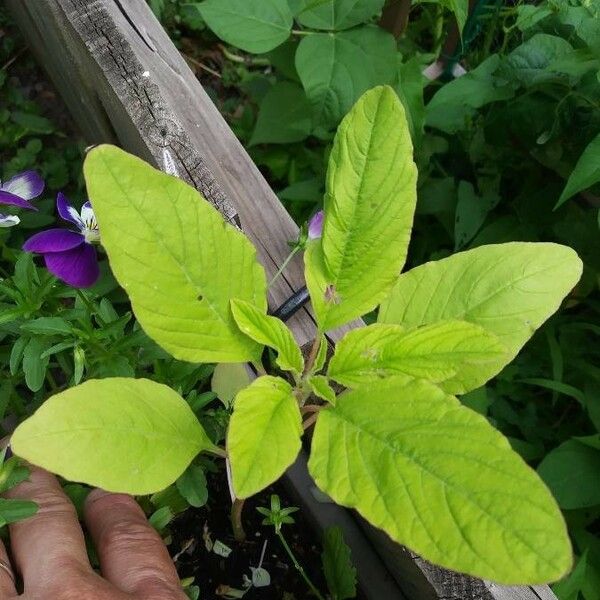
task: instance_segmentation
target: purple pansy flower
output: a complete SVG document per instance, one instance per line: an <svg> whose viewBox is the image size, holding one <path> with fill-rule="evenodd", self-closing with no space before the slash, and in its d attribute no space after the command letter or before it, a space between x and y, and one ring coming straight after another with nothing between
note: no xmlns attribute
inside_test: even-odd
<svg viewBox="0 0 600 600"><path fill-rule="evenodd" d="M33 210L38 210L29 201L41 195L44 189L44 182L40 175L35 171L29 170L16 175L3 184L0 181L0 204L5 204ZM18 216L0 214L0 227L10 227L18 224L20 220Z"/></svg>
<svg viewBox="0 0 600 600"><path fill-rule="evenodd" d="M312 240L315 239L319 239L322 235L323 226L324 218L324 212L325 211L321 210L313 215L308 224L308 238Z"/></svg>
<svg viewBox="0 0 600 600"><path fill-rule="evenodd" d="M100 237L96 220L93 210L89 201L83 205L80 214L73 208L64 194L57 194L57 207L60 217L76 226L77 231L61 229L52 229L38 233L29 239L23 246L23 250L43 255L47 269L61 280L74 287L89 287L96 282L99 276L99 269L96 252L93 244L99 243Z"/></svg>

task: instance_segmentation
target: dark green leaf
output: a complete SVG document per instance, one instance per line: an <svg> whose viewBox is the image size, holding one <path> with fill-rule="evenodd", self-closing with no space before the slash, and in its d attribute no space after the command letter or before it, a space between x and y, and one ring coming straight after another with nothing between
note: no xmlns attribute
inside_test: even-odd
<svg viewBox="0 0 600 600"><path fill-rule="evenodd" d="M344 541L342 529L336 526L327 528L324 533L322 561L323 561L323 568L329 591L333 600L344 600L356 597L356 570L352 563L350 550Z"/></svg>

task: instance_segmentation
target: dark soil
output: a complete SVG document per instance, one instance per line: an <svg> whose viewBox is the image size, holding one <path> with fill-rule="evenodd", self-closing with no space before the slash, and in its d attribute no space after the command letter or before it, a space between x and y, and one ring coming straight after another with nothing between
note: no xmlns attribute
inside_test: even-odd
<svg viewBox="0 0 600 600"><path fill-rule="evenodd" d="M200 509L190 509L177 518L171 527L172 539L170 550L173 555L180 553L175 562L181 578L195 576L195 584L199 586L202 600L217 600L225 597L228 587L244 590L244 576L251 577L250 567L258 566L263 547L267 543L263 566L271 576L271 586L249 589L244 600L301 600L315 598L287 555L272 526L262 525L263 516L256 511L257 506L270 507L270 494L276 493L280 496L282 507L291 506L281 485L276 485L246 502L244 509L244 525L248 540L240 545L234 540L229 516L230 502L226 479L222 473L209 477L210 498L207 506ZM326 596L327 589L321 566L321 544L299 511L294 514L295 524L284 526L282 531L298 560L321 593ZM208 533L212 542L219 540L233 550L227 559L206 548L205 539Z"/></svg>

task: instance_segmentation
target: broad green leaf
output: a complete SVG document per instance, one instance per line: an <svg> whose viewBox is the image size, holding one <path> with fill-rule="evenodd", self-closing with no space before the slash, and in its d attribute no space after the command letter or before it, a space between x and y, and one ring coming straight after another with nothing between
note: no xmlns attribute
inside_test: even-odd
<svg viewBox="0 0 600 600"><path fill-rule="evenodd" d="M335 526L326 528L323 538L323 550L322 557L323 569L332 600L345 600L356 597L356 590L357 572L352 563L351 552L344 540L343 531L340 527Z"/></svg>
<svg viewBox="0 0 600 600"><path fill-rule="evenodd" d="M240 298L266 310L266 282L263 268L257 263L255 249L242 233L224 222L220 214L195 190L179 179L162 173L139 159L113 146L102 145L88 153L84 166L88 192L99 224L103 244L116 278L129 295L135 315L147 334L177 359L193 362L241 362L258 358L260 346L241 333L234 321L229 304L231 298Z"/></svg>
<svg viewBox="0 0 600 600"><path fill-rule="evenodd" d="M32 516L38 511L38 505L33 501L10 499L0 498L0 527L8 524L17 522Z"/></svg>
<svg viewBox="0 0 600 600"><path fill-rule="evenodd" d="M328 382L328 378L322 375L313 375L308 378L308 382L314 394L318 397L328 402L334 406L336 402L336 396L335 392Z"/></svg>
<svg viewBox="0 0 600 600"><path fill-rule="evenodd" d="M502 69L502 74L519 82L526 87L556 80L558 76L548 68L553 62L563 58L572 52L573 48L570 43L561 37L542 33L537 33L512 51L507 57Z"/></svg>
<svg viewBox="0 0 600 600"><path fill-rule="evenodd" d="M505 350L496 337L477 325L462 321L443 321L406 331L399 325L376 324L351 331L337 344L335 354L329 363L328 372L329 377L348 387L368 386L383 379L398 377L405 381L409 377L428 379L450 393L464 393L479 387L499 371L505 363Z"/></svg>
<svg viewBox="0 0 600 600"><path fill-rule="evenodd" d="M358 510L366 519L427 560L446 568L506 584L532 584L557 580L569 571L572 561L570 542L561 513L550 493L535 473L510 447L508 441L481 416L462 406L458 400L426 381L413 381L403 386L375 386L346 393L340 396L336 405L320 411L313 439L309 469L318 486L338 503Z"/></svg>
<svg viewBox="0 0 600 600"><path fill-rule="evenodd" d="M522 4L516 7L517 11L517 19L514 25L521 31L525 31L533 26L540 21L551 15L553 12L549 6L541 5Z"/></svg>
<svg viewBox="0 0 600 600"><path fill-rule="evenodd" d="M203 469L199 466L191 464L176 482L176 486L178 490L191 506L199 508L205 505L208 499L208 493L206 477Z"/></svg>
<svg viewBox="0 0 600 600"><path fill-rule="evenodd" d="M500 57L494 54L468 73L443 85L428 103L425 110L425 120L426 124L448 133L455 133L463 128L475 113L477 109L493 102L511 99L514 95L514 85L505 79L495 76L500 64Z"/></svg>
<svg viewBox="0 0 600 600"><path fill-rule="evenodd" d="M323 30L344 30L363 23L378 15L382 10L385 0L300 0L302 5L299 9L297 18L300 23L306 27Z"/></svg>
<svg viewBox="0 0 600 600"><path fill-rule="evenodd" d="M588 188L600 181L600 134L598 134L584 150L567 181L566 185L557 203L555 208L561 205L570 198L579 192Z"/></svg>
<svg viewBox="0 0 600 600"><path fill-rule="evenodd" d="M298 84L287 82L279 82L269 89L261 102L256 124L250 141L250 145L265 143L289 143L302 141L312 132L312 108L304 90Z"/></svg>
<svg viewBox="0 0 600 600"><path fill-rule="evenodd" d="M232 471L233 487L235 494L238 498L247 498L257 493L278 479L295 460L301 448L302 422L299 407L290 385L282 379L270 376L263 376L254 381L251 386L241 391L235 399L234 411L230 421L227 438L227 448Z"/></svg>
<svg viewBox="0 0 600 600"><path fill-rule="evenodd" d="M39 391L43 386L49 361L49 358L40 358L47 346L38 338L31 338L28 342L24 349L22 365L23 370L27 387L34 392Z"/></svg>
<svg viewBox="0 0 600 600"><path fill-rule="evenodd" d="M222 403L228 408L232 406L234 398L240 391L248 386L251 382L251 376L248 370L246 363L221 363L216 365L213 374L211 381L211 389L217 396Z"/></svg>
<svg viewBox="0 0 600 600"><path fill-rule="evenodd" d="M324 331L343 324L375 308L386 296L404 265L416 202L416 168L412 156L412 145L403 107L394 91L388 87L378 87L364 94L340 125L330 157L324 206L325 218L322 238L309 243L305 256L307 284L320 329Z"/></svg>
<svg viewBox="0 0 600 600"><path fill-rule="evenodd" d="M81 482L110 491L141 495L159 491L176 480L199 452L215 448L185 401L175 392L166 386L146 379L108 378L99 380L91 380L52 396L33 415L18 426L11 438L11 446L15 454L34 464L72 481Z"/></svg>
<svg viewBox="0 0 600 600"><path fill-rule="evenodd" d="M258 343L266 345L276 350L278 354L276 361L279 367L284 370L292 371L298 374L302 373L304 366L304 362L301 351L290 329L278 318L267 315L248 302L233 299L231 305L234 317L241 331Z"/></svg>
<svg viewBox="0 0 600 600"><path fill-rule="evenodd" d="M458 188L458 200L455 215L455 227L454 231L455 241L455 250L461 249L469 243L475 236L485 221L487 216L496 206L500 200L500 196L493 190L484 190L481 196L476 193L473 186L470 182L460 181Z"/></svg>
<svg viewBox="0 0 600 600"><path fill-rule="evenodd" d="M538 467L538 473L553 493L559 505L564 509L575 509L594 506L600 504L600 450L575 440L568 440L547 454Z"/></svg>
<svg viewBox="0 0 600 600"><path fill-rule="evenodd" d="M72 333L72 327L66 320L60 317L38 317L40 318L33 319L21 325L21 330L34 334L45 335L53 335L60 334L67 335Z"/></svg>
<svg viewBox="0 0 600 600"><path fill-rule="evenodd" d="M398 55L398 81L394 87L405 109L414 145L419 147L423 134L425 115L424 95L423 91L425 86L429 82L426 77L422 75L422 66L419 57L416 56L402 63L400 55Z"/></svg>
<svg viewBox="0 0 600 600"><path fill-rule="evenodd" d="M314 125L329 128L336 127L344 116L364 92L377 85L393 83L396 75L396 42L392 35L375 26L367 26L337 33L321 33L305 36L300 43L296 55L296 68L307 95L313 105Z"/></svg>
<svg viewBox="0 0 600 600"><path fill-rule="evenodd" d="M497 336L507 351L504 364L510 362L539 326L558 309L563 299L580 279L583 265L576 253L568 247L550 243L510 243L484 246L454 255L436 262L429 262L401 275L388 298L382 303L378 318L379 322L400 324L406 327L414 327L454 319L466 321L479 325Z"/></svg>
<svg viewBox="0 0 600 600"><path fill-rule="evenodd" d="M290 35L293 22L293 16L286 0L206 0L197 6L203 18L214 33L226 42L251 53L260 53L267 52L283 43Z"/></svg>

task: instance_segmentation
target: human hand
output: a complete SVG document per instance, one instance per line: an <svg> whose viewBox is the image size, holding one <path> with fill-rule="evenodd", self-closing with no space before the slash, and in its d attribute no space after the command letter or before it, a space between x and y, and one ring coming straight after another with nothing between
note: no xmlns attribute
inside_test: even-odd
<svg viewBox="0 0 600 600"><path fill-rule="evenodd" d="M40 506L37 514L23 521L10 525L12 562L0 540L0 600L18 598L28 600L185 600L174 565L160 537L148 522L142 510L132 497L95 490L88 496L85 507L85 521L98 554L102 575L95 573L89 562L83 533L74 507L53 475L32 467L30 479L5 493L5 497L34 501ZM24 594L18 595L12 574L19 572L24 581Z"/></svg>

